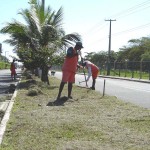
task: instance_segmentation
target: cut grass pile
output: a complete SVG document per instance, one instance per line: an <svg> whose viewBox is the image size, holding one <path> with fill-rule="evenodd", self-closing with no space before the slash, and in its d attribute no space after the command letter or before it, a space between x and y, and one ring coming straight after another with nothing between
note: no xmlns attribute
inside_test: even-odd
<svg viewBox="0 0 150 150"><path fill-rule="evenodd" d="M100 93L87 89L78 87L74 85L72 95L74 100L67 100L67 85L63 90L61 99L57 102L56 99L58 92L60 81L54 77L50 77L50 86L47 86L42 83L36 78L36 82L30 82L26 80L22 80L11 114L0 150L146 150L150 149L150 110L139 107L132 104L123 102L115 97L111 97L107 96L103 97ZM29 89L32 87L31 84L38 86L38 91L36 95L32 96L28 96Z"/></svg>

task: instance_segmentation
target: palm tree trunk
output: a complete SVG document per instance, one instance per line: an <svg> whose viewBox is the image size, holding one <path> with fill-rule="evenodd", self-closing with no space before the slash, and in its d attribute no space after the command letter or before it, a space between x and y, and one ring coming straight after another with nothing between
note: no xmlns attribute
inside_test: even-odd
<svg viewBox="0 0 150 150"><path fill-rule="evenodd" d="M45 0L42 0L43 11L44 13L45 1Z"/></svg>
<svg viewBox="0 0 150 150"><path fill-rule="evenodd" d="M49 69L48 66L43 66L42 69L41 81L43 82L47 82L48 86L50 84L49 81L48 77L48 73Z"/></svg>

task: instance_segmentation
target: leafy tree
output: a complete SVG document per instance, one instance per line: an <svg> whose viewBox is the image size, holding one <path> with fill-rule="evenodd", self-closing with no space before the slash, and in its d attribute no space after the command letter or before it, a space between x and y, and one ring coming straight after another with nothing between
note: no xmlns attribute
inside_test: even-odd
<svg viewBox="0 0 150 150"><path fill-rule="evenodd" d="M73 42L80 41L81 39L80 35L77 33L65 34L65 32L62 26L63 16L63 11L62 7L56 12L52 10L49 6L45 9L43 9L43 5L36 0L30 0L30 9L21 10L20 15L24 18L25 22L26 23L22 23L14 19L12 23L8 23L6 26L1 29L1 33L5 34L6 33L10 34L10 39L7 39L5 42L9 43L10 45L14 46L14 50L18 55L21 60L28 69L34 69L38 67L42 68L42 75L41 80L44 82L48 82L48 78L47 76L48 70L48 66L49 64L53 64L54 62L53 56L60 51L63 50L64 46L67 47L73 44Z"/></svg>
<svg viewBox="0 0 150 150"><path fill-rule="evenodd" d="M119 52L117 52L117 61L126 61L124 60L129 59L129 54L131 50L131 48L125 46L124 45L122 49L121 47Z"/></svg>
<svg viewBox="0 0 150 150"><path fill-rule="evenodd" d="M146 51L145 53L141 55L141 60L144 61L150 61L150 51Z"/></svg>
<svg viewBox="0 0 150 150"><path fill-rule="evenodd" d="M98 66L99 66L99 67L104 65L107 61L108 56L108 52L104 51L102 51L95 53L96 52L87 53L87 55L85 55L85 59L88 59L89 60ZM110 61L113 62L117 59L117 53L116 53L113 51L111 51L110 56Z"/></svg>
<svg viewBox="0 0 150 150"><path fill-rule="evenodd" d="M91 61L92 58L95 53L96 52L88 52L90 53L86 52L85 59Z"/></svg>
<svg viewBox="0 0 150 150"><path fill-rule="evenodd" d="M131 61L139 61L141 60L141 56L147 51L149 50L150 44L150 38L148 37L143 37L139 39L132 39L128 41L129 46L128 44L128 46L123 46L125 47L119 49L121 50L118 52L118 60L123 61L127 59Z"/></svg>
<svg viewBox="0 0 150 150"><path fill-rule="evenodd" d="M4 62L7 61L8 62L9 61L5 56L1 55L0 56L0 61Z"/></svg>
<svg viewBox="0 0 150 150"><path fill-rule="evenodd" d="M106 62L107 60L107 52L103 51L99 51L101 52L96 53L92 56L91 61L97 65L100 66Z"/></svg>

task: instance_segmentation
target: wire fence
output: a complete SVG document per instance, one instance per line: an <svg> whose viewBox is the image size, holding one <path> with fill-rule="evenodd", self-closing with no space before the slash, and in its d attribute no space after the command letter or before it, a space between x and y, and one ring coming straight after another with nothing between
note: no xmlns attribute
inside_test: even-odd
<svg viewBox="0 0 150 150"><path fill-rule="evenodd" d="M126 77L142 79L146 79L150 80L150 61L130 61L120 62L114 61L109 64L110 66L110 76L112 76ZM99 66L100 70L100 75L107 75L107 68L108 64L106 61L105 63L97 64Z"/></svg>
<svg viewBox="0 0 150 150"><path fill-rule="evenodd" d="M125 77L130 78L143 79L150 80L150 61L131 61L119 62L115 61L110 63L110 76ZM107 69L108 63L106 62L102 63L98 62L99 63L95 63L99 68L100 70L99 75L103 75L107 76ZM57 70L61 71L61 66L52 66L51 70ZM81 73L82 71L82 69L78 71Z"/></svg>

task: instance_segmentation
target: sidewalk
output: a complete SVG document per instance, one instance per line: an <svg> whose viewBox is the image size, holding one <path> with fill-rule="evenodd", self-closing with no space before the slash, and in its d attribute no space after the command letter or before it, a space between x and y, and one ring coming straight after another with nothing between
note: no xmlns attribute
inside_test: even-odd
<svg viewBox="0 0 150 150"><path fill-rule="evenodd" d="M0 80L0 100L1 98L0 105L0 110L3 115L4 115L3 118L1 114L2 119L1 117L0 119L1 120L0 127L0 143L1 143L3 135L4 134L7 122L9 119L10 112L14 102L14 99L16 95L16 91L17 85L20 80L21 75L21 71L20 69L18 70L17 68L16 72L17 70L17 78L16 80L12 80L10 76L9 70L4 71L2 75L1 73L1 79L3 80Z"/></svg>
<svg viewBox="0 0 150 150"><path fill-rule="evenodd" d="M5 111L12 96L16 87L16 86L20 79L21 74L21 70L19 69L16 70L17 74L17 76L16 80L12 80L10 74L10 70L7 69L5 70L2 72L1 71L0 78L0 111Z"/></svg>

